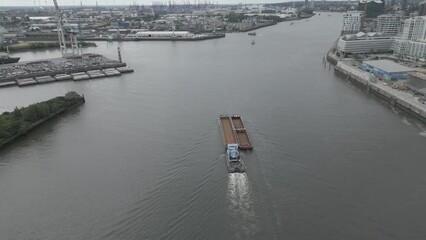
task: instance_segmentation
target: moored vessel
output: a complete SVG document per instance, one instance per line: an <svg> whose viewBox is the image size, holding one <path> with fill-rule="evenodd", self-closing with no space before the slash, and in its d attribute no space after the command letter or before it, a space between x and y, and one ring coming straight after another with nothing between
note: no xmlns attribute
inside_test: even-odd
<svg viewBox="0 0 426 240"><path fill-rule="evenodd" d="M2 64L17 63L20 59L20 57L10 57L8 53L2 52L0 52L0 64Z"/></svg>

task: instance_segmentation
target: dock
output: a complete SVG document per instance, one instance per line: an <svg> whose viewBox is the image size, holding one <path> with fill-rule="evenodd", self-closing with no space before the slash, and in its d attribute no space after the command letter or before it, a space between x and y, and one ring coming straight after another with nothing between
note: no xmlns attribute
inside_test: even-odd
<svg viewBox="0 0 426 240"><path fill-rule="evenodd" d="M213 39L224 38L226 34L222 33L218 33L214 34L197 34L193 36L181 37L135 37L125 36L114 38L94 36L90 37L79 38L79 40L86 41L110 41L108 42L116 41L120 42L139 41L199 41Z"/></svg>
<svg viewBox="0 0 426 240"><path fill-rule="evenodd" d="M245 127L242 119L240 115L221 115L219 118L219 123L221 127L222 137L223 143L226 147L229 144L235 144L235 143L239 145L239 149L244 150L250 150L254 148L251 142L248 134Z"/></svg>
<svg viewBox="0 0 426 240"><path fill-rule="evenodd" d="M369 73L362 70L344 61L338 61L337 65L334 68L335 73L342 76L348 81L352 82L356 86L365 91L366 93L374 95L390 104L392 106L405 112L426 124L426 105L418 101L412 94L395 89L385 85L385 83L381 81L371 81L372 77Z"/></svg>
<svg viewBox="0 0 426 240"><path fill-rule="evenodd" d="M60 81L69 80L77 81L90 79L110 77L133 72L133 69L127 67L126 63L110 59L98 54L82 54L84 55L68 58L59 58L47 59L9 64L0 65L0 87L15 86L23 86Z"/></svg>

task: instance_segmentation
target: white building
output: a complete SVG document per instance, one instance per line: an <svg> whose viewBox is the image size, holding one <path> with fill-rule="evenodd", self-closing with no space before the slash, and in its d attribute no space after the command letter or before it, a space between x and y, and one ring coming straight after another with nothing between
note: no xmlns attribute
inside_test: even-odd
<svg viewBox="0 0 426 240"><path fill-rule="evenodd" d="M355 33L359 32L361 29L361 27L363 12L359 11L349 11L343 14L343 19L342 34L346 34Z"/></svg>
<svg viewBox="0 0 426 240"><path fill-rule="evenodd" d="M389 36L384 36L380 33L366 33L360 32L356 34L351 34L345 35L339 38L337 46L339 51L344 54L359 54L376 53L380 53L391 52L394 40L394 38Z"/></svg>
<svg viewBox="0 0 426 240"><path fill-rule="evenodd" d="M383 15L378 15L377 20L376 31L388 36L394 36L400 33L401 29L401 17L400 15L392 14L385 14Z"/></svg>
<svg viewBox="0 0 426 240"><path fill-rule="evenodd" d="M186 31L143 31L139 32L135 33L137 34L130 35L128 36L135 38L162 38L181 37L190 37L192 34L190 32Z"/></svg>
<svg viewBox="0 0 426 240"><path fill-rule="evenodd" d="M426 61L426 16L418 16L420 17L415 17L405 20L401 37L396 38L394 46L394 54L399 57L408 59Z"/></svg>

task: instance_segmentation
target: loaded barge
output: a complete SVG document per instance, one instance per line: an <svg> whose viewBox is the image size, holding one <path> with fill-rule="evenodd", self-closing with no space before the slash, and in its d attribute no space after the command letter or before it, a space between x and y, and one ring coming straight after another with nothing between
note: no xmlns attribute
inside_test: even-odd
<svg viewBox="0 0 426 240"><path fill-rule="evenodd" d="M222 129L223 141L224 145L235 143L239 144L239 149L244 150L252 150L253 146L246 130L244 124L240 115L221 115L219 118L219 122Z"/></svg>
<svg viewBox="0 0 426 240"><path fill-rule="evenodd" d="M245 150L252 150L253 146L248 135L243 122L240 115L221 115L219 118L219 123L221 128L223 144L225 145L226 151L226 161L228 172L232 173L239 172L245 172L246 168L244 162L241 158L238 149Z"/></svg>

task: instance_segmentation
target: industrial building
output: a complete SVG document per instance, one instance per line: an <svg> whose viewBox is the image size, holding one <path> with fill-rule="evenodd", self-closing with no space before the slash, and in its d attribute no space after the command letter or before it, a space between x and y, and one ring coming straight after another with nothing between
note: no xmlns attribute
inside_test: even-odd
<svg viewBox="0 0 426 240"><path fill-rule="evenodd" d="M363 61L361 68L364 70L374 74L377 77L381 79L388 80L396 81L397 80L404 80L408 78L408 72L410 72L414 71L414 69L407 67L401 65L389 60L373 60L371 61Z"/></svg>
<svg viewBox="0 0 426 240"><path fill-rule="evenodd" d="M138 37L146 37L161 38L180 37L188 37L192 34L190 32L186 31L141 31L143 32L138 32L133 36Z"/></svg>

